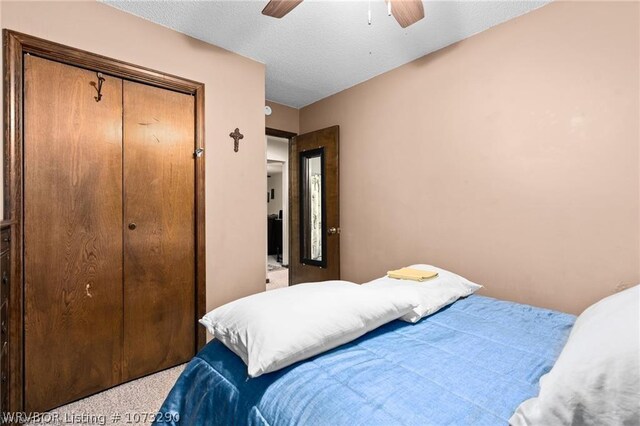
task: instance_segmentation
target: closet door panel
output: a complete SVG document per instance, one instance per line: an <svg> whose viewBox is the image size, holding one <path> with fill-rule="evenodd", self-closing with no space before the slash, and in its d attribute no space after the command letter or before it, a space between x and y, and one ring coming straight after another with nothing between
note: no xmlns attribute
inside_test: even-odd
<svg viewBox="0 0 640 426"><path fill-rule="evenodd" d="M43 411L118 384L121 379L123 286L122 248L122 80L107 75L102 87L102 100L96 101L97 73L32 56L25 56L24 123L24 187L25 367L25 411Z"/></svg>
<svg viewBox="0 0 640 426"><path fill-rule="evenodd" d="M194 159L193 155L195 135L194 112L194 100L192 96L133 82L124 81L124 206L125 210L124 265L125 274L124 295L124 360L123 377L127 380L187 361L195 354L195 274Z"/></svg>

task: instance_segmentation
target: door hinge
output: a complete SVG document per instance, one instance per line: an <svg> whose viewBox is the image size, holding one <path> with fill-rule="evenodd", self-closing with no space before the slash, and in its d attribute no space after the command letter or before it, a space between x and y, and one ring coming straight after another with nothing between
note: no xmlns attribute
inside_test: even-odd
<svg viewBox="0 0 640 426"><path fill-rule="evenodd" d="M197 148L194 152L194 157L197 158L202 157L203 153L204 153L204 149L202 148Z"/></svg>

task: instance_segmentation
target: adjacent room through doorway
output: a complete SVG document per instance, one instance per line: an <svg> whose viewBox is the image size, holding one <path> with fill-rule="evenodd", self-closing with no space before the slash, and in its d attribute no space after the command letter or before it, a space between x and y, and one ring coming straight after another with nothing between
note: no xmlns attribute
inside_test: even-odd
<svg viewBox="0 0 640 426"><path fill-rule="evenodd" d="M288 183L289 179L288 170L289 141L285 138L267 136L266 140L267 146L267 192L266 196L267 208L267 271L266 290L287 287L289 283L288 261L289 257L288 236Z"/></svg>

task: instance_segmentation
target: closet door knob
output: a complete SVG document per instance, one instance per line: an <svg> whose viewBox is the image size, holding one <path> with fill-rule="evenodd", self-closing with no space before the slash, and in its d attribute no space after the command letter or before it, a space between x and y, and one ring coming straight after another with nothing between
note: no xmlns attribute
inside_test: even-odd
<svg viewBox="0 0 640 426"><path fill-rule="evenodd" d="M130 223L129 222L128 227L131 230L135 230L137 227L138 226L134 223Z"/></svg>

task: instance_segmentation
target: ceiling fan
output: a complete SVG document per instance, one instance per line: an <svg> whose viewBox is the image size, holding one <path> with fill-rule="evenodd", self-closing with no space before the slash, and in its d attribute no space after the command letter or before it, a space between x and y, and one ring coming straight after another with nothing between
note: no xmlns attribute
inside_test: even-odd
<svg viewBox="0 0 640 426"><path fill-rule="evenodd" d="M424 10L422 0L385 0L388 4L390 12L398 22L403 29L424 18ZM271 0L262 11L262 14L276 18L282 18L302 2L304 0Z"/></svg>

